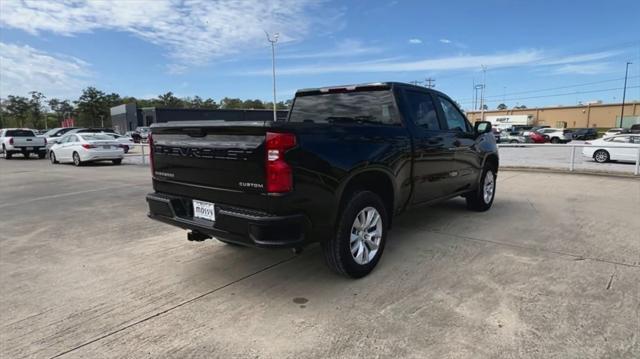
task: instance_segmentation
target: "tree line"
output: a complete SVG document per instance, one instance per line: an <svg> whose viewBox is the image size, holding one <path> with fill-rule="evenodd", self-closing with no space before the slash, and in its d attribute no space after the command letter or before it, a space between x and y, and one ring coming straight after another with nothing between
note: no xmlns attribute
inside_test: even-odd
<svg viewBox="0 0 640 359"><path fill-rule="evenodd" d="M48 98L39 91L32 91L26 96L9 95L5 98L0 98L0 128L25 127L39 129L59 127L62 121L67 118L74 118L76 126L93 127L102 126L111 127L110 108L125 103L136 103L138 108L149 107L163 107L193 109L273 109L273 102L264 102L258 99L243 99L225 97L218 102L211 98L204 99L199 96L178 98L171 91L151 99L139 99L129 96L121 96L116 93L106 93L94 87L86 87L78 99L73 101L55 98ZM287 110L291 104L291 100L281 101L276 104L277 109Z"/></svg>

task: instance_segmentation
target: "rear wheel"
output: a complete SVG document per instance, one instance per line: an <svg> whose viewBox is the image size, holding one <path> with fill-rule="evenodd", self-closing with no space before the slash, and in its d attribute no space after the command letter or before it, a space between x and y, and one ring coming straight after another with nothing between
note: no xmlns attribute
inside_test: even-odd
<svg viewBox="0 0 640 359"><path fill-rule="evenodd" d="M26 159L28 159L30 157L30 153L28 152L22 152L23 157Z"/></svg>
<svg viewBox="0 0 640 359"><path fill-rule="evenodd" d="M382 200L378 195L370 191L357 191L351 195L341 213L338 223L335 236L322 243L324 255L328 266L339 274L354 278L359 278L367 275L375 268L383 252L386 239L386 232L388 219L386 209Z"/></svg>
<svg viewBox="0 0 640 359"><path fill-rule="evenodd" d="M82 164L82 162L78 153L76 152L74 152L72 156L73 160L73 164L76 166L81 166Z"/></svg>
<svg viewBox="0 0 640 359"><path fill-rule="evenodd" d="M556 144L560 142L560 141L557 137L553 137L550 142Z"/></svg>
<svg viewBox="0 0 640 359"><path fill-rule="evenodd" d="M122 163L122 159L115 159L111 161L113 162L112 163L115 165L120 165Z"/></svg>
<svg viewBox="0 0 640 359"><path fill-rule="evenodd" d="M466 196L466 203L468 209L481 212L486 211L491 207L495 196L496 182L496 173L494 168L489 167L484 169L481 179L477 189Z"/></svg>
<svg viewBox="0 0 640 359"><path fill-rule="evenodd" d="M596 162L600 163L604 163L609 161L610 160L610 156L608 152L605 150L598 150L594 153L593 157Z"/></svg>
<svg viewBox="0 0 640 359"><path fill-rule="evenodd" d="M4 144L2 146L2 151L4 155L5 159L11 159L11 157L12 157L10 153L6 151L6 148Z"/></svg>
<svg viewBox="0 0 640 359"><path fill-rule="evenodd" d="M46 155L46 152L38 152L38 158L40 159L44 159Z"/></svg>
<svg viewBox="0 0 640 359"><path fill-rule="evenodd" d="M49 155L50 161L53 164L57 164L59 163L54 152L52 150Z"/></svg>

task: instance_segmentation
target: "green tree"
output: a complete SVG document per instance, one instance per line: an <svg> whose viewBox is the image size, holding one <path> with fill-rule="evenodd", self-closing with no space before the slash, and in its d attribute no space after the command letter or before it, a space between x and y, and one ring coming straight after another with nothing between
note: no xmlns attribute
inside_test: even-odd
<svg viewBox="0 0 640 359"><path fill-rule="evenodd" d="M503 103L500 103L497 107L498 110L505 110L507 109L507 105Z"/></svg>
<svg viewBox="0 0 640 359"><path fill-rule="evenodd" d="M11 118L17 127L25 127L26 122L29 117L31 108L30 103L28 98L20 96L8 95L6 102L6 107L5 105L6 112Z"/></svg>
<svg viewBox="0 0 640 359"><path fill-rule="evenodd" d="M68 100L61 100L53 98L47 102L51 110L54 112L55 118L59 126L61 122L64 118L65 120L66 116L71 116L73 113L73 107Z"/></svg>
<svg viewBox="0 0 640 359"><path fill-rule="evenodd" d="M177 108L181 108L185 107L183 101L175 96L172 92L168 92L166 93L158 96L157 100L156 101L157 105L156 106L168 107Z"/></svg>
<svg viewBox="0 0 640 359"><path fill-rule="evenodd" d="M105 93L93 87L88 87L83 90L82 95L75 102L77 109L79 123L80 123L86 126L96 127L104 119L109 117L109 104L107 96Z"/></svg>
<svg viewBox="0 0 640 359"><path fill-rule="evenodd" d="M230 98L226 97L221 100L221 106L219 106L223 109L242 109L243 107L243 101L238 98Z"/></svg>
<svg viewBox="0 0 640 359"><path fill-rule="evenodd" d="M242 105L242 108L247 109L264 109L265 107L264 103L261 100L257 99L253 100L247 99L249 100L245 100Z"/></svg>
<svg viewBox="0 0 640 359"><path fill-rule="evenodd" d="M42 128L42 122L47 120L44 116L45 112L43 106L43 102L46 97L42 93L38 91L30 91L29 107L30 107L29 115L31 122L33 128ZM48 127L45 122L44 127Z"/></svg>

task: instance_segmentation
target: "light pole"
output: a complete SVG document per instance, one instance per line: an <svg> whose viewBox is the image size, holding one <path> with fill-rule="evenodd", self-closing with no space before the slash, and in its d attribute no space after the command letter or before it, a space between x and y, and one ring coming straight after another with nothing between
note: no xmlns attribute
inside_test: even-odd
<svg viewBox="0 0 640 359"><path fill-rule="evenodd" d="M631 62L626 62L625 78L624 83L623 94L621 110L620 128L624 127L623 126L623 122L624 110L626 93L628 70L629 65L633 63Z"/></svg>
<svg viewBox="0 0 640 359"><path fill-rule="evenodd" d="M272 38L265 30L265 34L267 39L271 44L272 52L272 60L273 92L273 122L277 121L276 100L276 84L275 61L275 45L277 42L279 37L279 33L275 33Z"/></svg>
<svg viewBox="0 0 640 359"><path fill-rule="evenodd" d="M481 121L484 121L485 118L484 114L485 108L484 99L486 84L486 71L487 67L484 65L482 65L483 76L483 80L481 92Z"/></svg>

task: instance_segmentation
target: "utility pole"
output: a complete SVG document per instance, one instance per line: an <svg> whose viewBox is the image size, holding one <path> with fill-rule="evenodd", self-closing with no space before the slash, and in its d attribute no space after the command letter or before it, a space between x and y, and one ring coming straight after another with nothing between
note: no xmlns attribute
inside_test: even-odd
<svg viewBox="0 0 640 359"><path fill-rule="evenodd" d="M429 88L434 88L435 86L435 79L434 79L430 77L426 79L425 78L426 87Z"/></svg>
<svg viewBox="0 0 640 359"><path fill-rule="evenodd" d="M276 82L275 61L275 45L277 42L279 37L279 33L275 33L271 38L269 33L265 31L267 39L271 44L272 54L272 64L273 86L273 122L277 121L276 98Z"/></svg>
<svg viewBox="0 0 640 359"><path fill-rule="evenodd" d="M485 105L484 103L484 99L486 84L486 71L487 67L484 65L482 65L483 77L483 81L481 91L481 121L485 121L484 110Z"/></svg>
<svg viewBox="0 0 640 359"><path fill-rule="evenodd" d="M624 83L623 94L621 110L620 121L620 125L621 129L623 126L623 122L624 110L626 95L627 80L628 74L628 68L631 63L632 65L632 62L626 62L625 78Z"/></svg>

